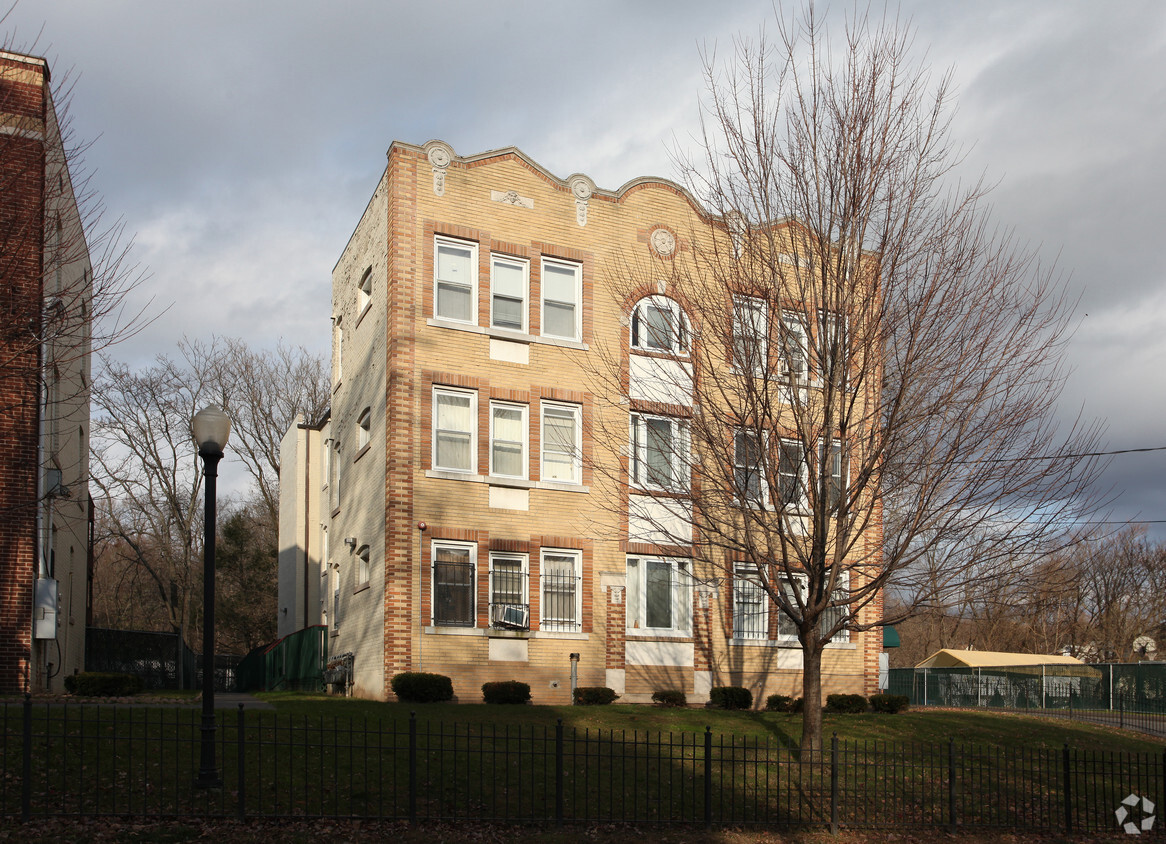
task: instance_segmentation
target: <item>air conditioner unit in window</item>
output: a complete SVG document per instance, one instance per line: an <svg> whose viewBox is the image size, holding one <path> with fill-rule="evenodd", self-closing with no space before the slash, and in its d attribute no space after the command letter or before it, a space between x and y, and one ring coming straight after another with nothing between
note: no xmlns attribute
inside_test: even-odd
<svg viewBox="0 0 1166 844"><path fill-rule="evenodd" d="M494 604L491 609L491 620L493 624L507 628L525 630L529 628L528 609L524 606L509 604Z"/></svg>

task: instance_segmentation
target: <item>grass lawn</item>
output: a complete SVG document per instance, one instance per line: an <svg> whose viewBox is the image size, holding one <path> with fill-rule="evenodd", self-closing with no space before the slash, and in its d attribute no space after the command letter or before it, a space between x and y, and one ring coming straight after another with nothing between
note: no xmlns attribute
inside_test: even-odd
<svg viewBox="0 0 1166 844"><path fill-rule="evenodd" d="M801 715L758 711L738 712L696 708L669 708L641 705L619 705L570 707L469 704L400 704L297 693L272 692L255 695L276 705L277 714L313 718L338 718L374 721L407 721L413 711L420 722L483 726L554 726L560 718L566 728L653 733L703 733L708 726L714 733L768 741L779 746L797 748L801 735ZM842 741L945 744L951 737L959 744L1058 750L1067 742L1075 749L1097 751L1154 752L1163 746L1138 733L1067 720L982 711L924 709L896 714L823 715L825 744L835 732Z"/></svg>

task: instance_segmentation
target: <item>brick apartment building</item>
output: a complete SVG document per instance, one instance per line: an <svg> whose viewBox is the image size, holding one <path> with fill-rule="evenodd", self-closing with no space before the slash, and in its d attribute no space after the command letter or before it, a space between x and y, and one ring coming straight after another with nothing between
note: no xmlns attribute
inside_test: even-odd
<svg viewBox="0 0 1166 844"><path fill-rule="evenodd" d="M609 192L582 175L558 179L515 148L459 157L446 143L432 141L422 147L396 142L389 150L387 167L333 274L333 394L330 418L314 426L294 425L282 442L279 631L282 636L314 624L328 625L330 653L353 652L356 694L391 699L390 680L398 671L419 670L450 675L459 700L478 701L484 681L514 679L529 682L535 703L568 703L572 653L581 686L610 686L627 702L648 701L654 689L682 689L697 703L717 685L748 685L760 704L767 694L801 695L802 655L796 637L748 576L714 554L685 514L693 489L685 431L694 374L684 344L699 341L668 283L674 267L711 242L729 243L732 228L708 216L685 190L665 180L641 178ZM823 692L875 692L882 637L875 632L843 631L827 646L823 660ZM644 279L637 285L607 283L629 266ZM874 601L858 610L862 622L879 619Z"/></svg>
<svg viewBox="0 0 1166 844"><path fill-rule="evenodd" d="M88 586L91 507L88 492L88 470L91 265L51 92L49 66L40 58L0 50L0 279L3 299L0 303L0 524L0 692L61 690L65 676L83 668Z"/></svg>

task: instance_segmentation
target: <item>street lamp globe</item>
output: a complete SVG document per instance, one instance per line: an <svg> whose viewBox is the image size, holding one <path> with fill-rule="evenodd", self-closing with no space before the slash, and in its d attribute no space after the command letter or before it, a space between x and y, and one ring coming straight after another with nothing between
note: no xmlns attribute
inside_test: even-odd
<svg viewBox="0 0 1166 844"><path fill-rule="evenodd" d="M222 454L230 434L231 421L227 414L217 405L211 404L196 413L192 420L192 429L194 440L199 447L200 453Z"/></svg>

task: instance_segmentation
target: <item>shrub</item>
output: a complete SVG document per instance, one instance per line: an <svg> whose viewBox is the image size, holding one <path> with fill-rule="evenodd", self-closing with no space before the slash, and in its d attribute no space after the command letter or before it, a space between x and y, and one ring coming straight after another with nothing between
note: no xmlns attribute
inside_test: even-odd
<svg viewBox="0 0 1166 844"><path fill-rule="evenodd" d="M652 695L652 700L656 703L666 707L683 707L687 705L686 695L683 691L666 689L654 691Z"/></svg>
<svg viewBox="0 0 1166 844"><path fill-rule="evenodd" d="M793 707L794 703L793 699L789 696L777 694L773 694L768 696L766 700L766 710L771 711L788 713L794 711Z"/></svg>
<svg viewBox="0 0 1166 844"><path fill-rule="evenodd" d="M905 695L877 694L870 697L869 701L871 708L874 712L893 714L897 713L908 708L909 704L909 697Z"/></svg>
<svg viewBox="0 0 1166 844"><path fill-rule="evenodd" d="M132 695L144 690L144 683L141 677L131 674L99 672L87 672L66 676L64 683L67 691L78 696L109 696L114 697Z"/></svg>
<svg viewBox="0 0 1166 844"><path fill-rule="evenodd" d="M444 675L420 672L403 672L394 676L391 681L391 688L400 701L412 703L428 703L450 701L453 697L452 679Z"/></svg>
<svg viewBox="0 0 1166 844"><path fill-rule="evenodd" d="M753 701L753 695L749 689L738 686L723 686L710 689L710 701L713 706L728 710L751 709Z"/></svg>
<svg viewBox="0 0 1166 844"><path fill-rule="evenodd" d="M574 692L574 703L582 705L603 705L610 704L619 697L613 690L607 687L577 687Z"/></svg>
<svg viewBox="0 0 1166 844"><path fill-rule="evenodd" d="M524 704L530 701L531 696L529 684L519 681L498 681L484 683L482 689L484 702L490 704Z"/></svg>
<svg viewBox="0 0 1166 844"><path fill-rule="evenodd" d="M827 697L825 711L833 713L856 714L864 713L867 709L867 699L860 694L832 694Z"/></svg>

